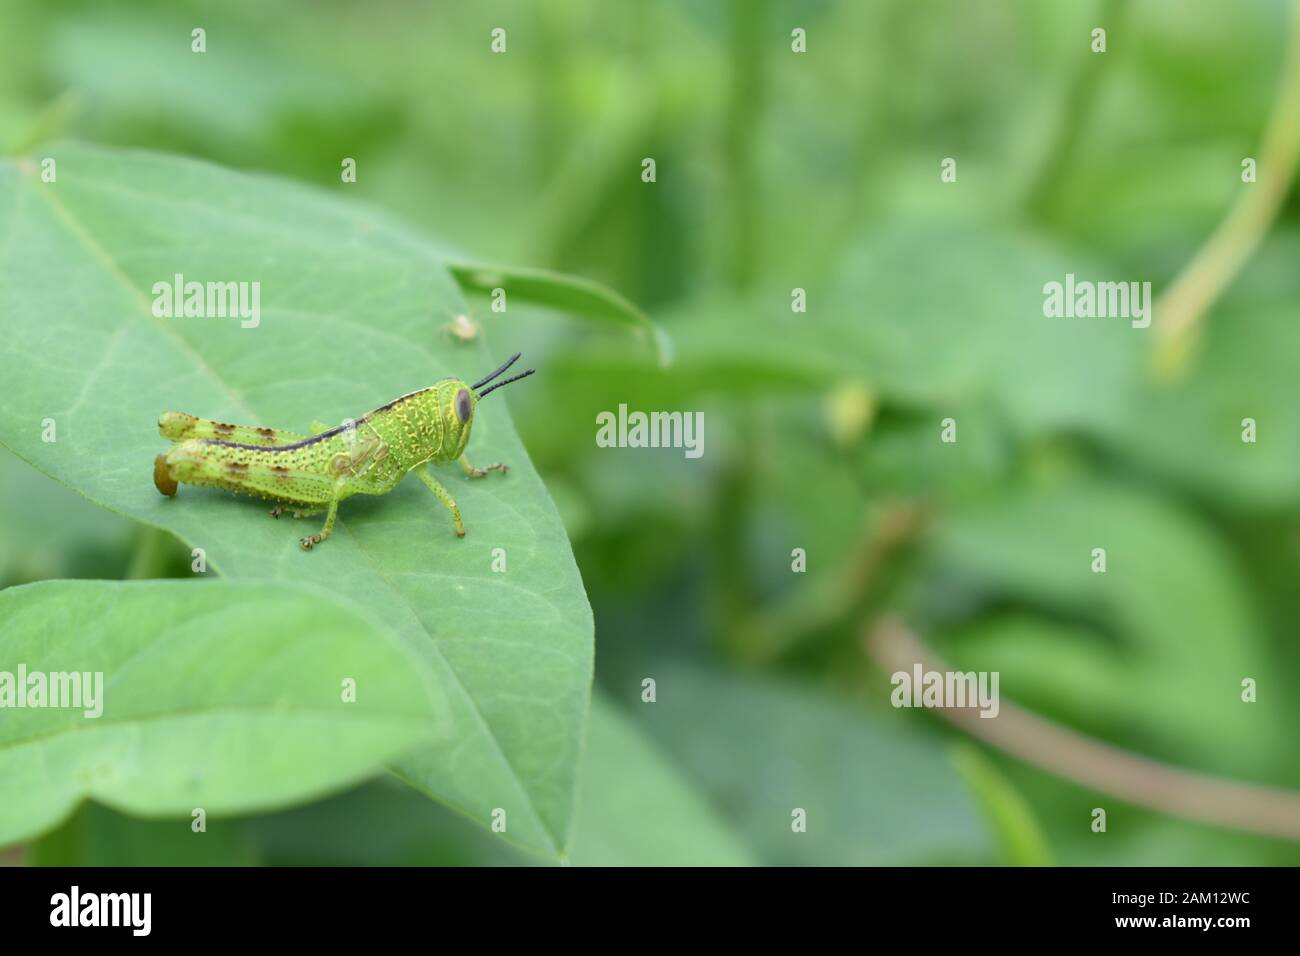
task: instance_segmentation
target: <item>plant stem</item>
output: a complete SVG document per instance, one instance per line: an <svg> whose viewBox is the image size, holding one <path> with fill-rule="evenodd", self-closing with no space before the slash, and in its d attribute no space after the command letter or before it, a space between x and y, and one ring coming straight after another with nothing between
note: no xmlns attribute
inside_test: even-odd
<svg viewBox="0 0 1300 956"><path fill-rule="evenodd" d="M1038 768L1092 790L1172 816L1300 842L1300 793L1225 779L1164 764L1075 732L1004 700L995 719L982 719L977 708L936 708L936 714L973 737ZM950 666L921 642L898 619L886 618L873 625L864 637L867 651L877 665L888 672L910 671L917 662L927 671L950 672Z"/></svg>
<svg viewBox="0 0 1300 956"><path fill-rule="evenodd" d="M1273 223L1289 191L1300 152L1300 0L1291 0L1289 33L1278 90L1258 158L1259 181L1247 187L1208 240L1155 303L1157 342L1153 353L1152 372L1156 382L1172 385L1187 375L1203 334L1204 316L1255 251Z"/></svg>

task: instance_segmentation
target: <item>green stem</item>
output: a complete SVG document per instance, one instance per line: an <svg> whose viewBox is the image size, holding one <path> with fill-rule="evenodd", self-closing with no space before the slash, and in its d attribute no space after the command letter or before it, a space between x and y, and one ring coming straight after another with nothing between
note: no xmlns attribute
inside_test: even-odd
<svg viewBox="0 0 1300 956"><path fill-rule="evenodd" d="M1153 377L1161 384L1172 384L1182 379L1190 368L1202 334L1205 315L1249 259L1271 227L1290 190L1300 152L1300 0L1291 0L1289 33L1279 85L1258 158L1259 182L1244 186L1239 198L1209 239L1155 303L1157 341L1152 364Z"/></svg>

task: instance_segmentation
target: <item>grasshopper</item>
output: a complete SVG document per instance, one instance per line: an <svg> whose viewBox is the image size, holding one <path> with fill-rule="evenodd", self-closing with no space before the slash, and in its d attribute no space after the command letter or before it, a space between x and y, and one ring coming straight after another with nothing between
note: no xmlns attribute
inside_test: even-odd
<svg viewBox="0 0 1300 956"><path fill-rule="evenodd" d="M330 537L341 501L355 494L382 495L392 490L412 470L450 512L458 538L466 534L458 506L449 492L430 472L430 464L458 461L469 478L480 478L493 471L507 472L507 466L498 462L476 469L465 455L477 402L494 390L533 374L535 369L492 383L519 359L518 353L473 386L453 377L399 397L359 418L331 428L314 422L309 436L272 428L221 423L178 412L163 412L158 423L161 436L173 442L173 448L155 458L154 483L161 494L174 497L180 482L226 489L278 502L270 514L278 518L288 504L297 518L327 512L322 530L299 540L306 551Z"/></svg>

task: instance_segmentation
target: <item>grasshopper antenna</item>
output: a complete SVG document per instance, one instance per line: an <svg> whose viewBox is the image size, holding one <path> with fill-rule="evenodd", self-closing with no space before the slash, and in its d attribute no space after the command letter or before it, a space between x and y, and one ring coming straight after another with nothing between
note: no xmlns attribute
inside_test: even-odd
<svg viewBox="0 0 1300 956"><path fill-rule="evenodd" d="M471 388L476 391L483 386L499 376L514 364L520 357L522 353L515 353L501 366L478 382L472 385Z"/></svg>
<svg viewBox="0 0 1300 956"><path fill-rule="evenodd" d="M483 391L478 393L478 399L482 398L494 390L503 386L527 377L535 373L536 369L528 369L528 370L504 380L493 384Z"/></svg>

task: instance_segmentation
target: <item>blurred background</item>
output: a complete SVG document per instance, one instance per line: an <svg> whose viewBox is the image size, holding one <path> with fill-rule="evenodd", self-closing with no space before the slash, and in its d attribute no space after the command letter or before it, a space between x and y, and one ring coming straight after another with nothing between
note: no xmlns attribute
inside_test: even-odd
<svg viewBox="0 0 1300 956"><path fill-rule="evenodd" d="M1199 343L1168 377L1151 374L1159 335L1121 320L1044 320L1042 286L1067 275L1169 287L1244 194L1288 175L1261 162L1259 184L1242 184L1241 159L1260 156L1294 33L1284 0L1079 0L746 0L210 3L5 0L0 38L0 146L13 153L57 137L170 152L290 178L387 208L471 259L559 270L606 283L642 308L673 337L676 362L664 370L639 340L548 310L476 300L473 316L496 355L522 350L547 373L510 405L522 436L565 520L596 618L597 679L761 863L1297 864L1300 844L1137 806L976 742L931 713L891 709L889 671L866 638L892 619L956 668L1001 672L1001 696L1090 739L1245 786L1300 789L1300 393L1300 202L1291 194L1220 298L1195 321ZM56 832L6 856L31 863L529 863L529 858L388 780L304 808L211 825L202 857L170 829L90 804ZM53 577L127 578L149 545L136 529L0 451L0 587ZM595 447L595 415L618 407L705 412L706 454ZM773 803L809 807L810 830L796 838L759 812ZM210 55L194 58L182 38L204 26ZM658 679L661 705L640 707L641 677ZM339 188L343 156L358 159L358 183ZM1108 809L1107 834L1091 831L1093 807ZM1093 547L1107 548L1107 573L1091 573ZM488 46L495 27L508 31L505 55ZM958 442L939 442L943 419L956 421ZM1257 419L1258 442L1240 440L1245 417ZM1244 677L1257 680L1258 701L1241 702ZM940 162L956 159L956 182L940 182ZM1090 52L1097 26L1108 30L1105 54ZM641 182L644 157L656 159L656 183ZM791 51L793 29L806 30L807 53ZM807 311L791 311L792 289L806 290Z"/></svg>

